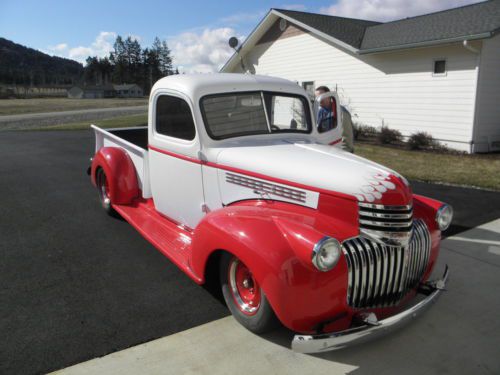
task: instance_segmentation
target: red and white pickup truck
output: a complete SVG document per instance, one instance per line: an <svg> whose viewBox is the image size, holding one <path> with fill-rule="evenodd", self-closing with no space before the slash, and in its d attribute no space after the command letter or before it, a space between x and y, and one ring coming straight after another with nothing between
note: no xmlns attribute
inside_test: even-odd
<svg viewBox="0 0 500 375"><path fill-rule="evenodd" d="M158 80L150 93L148 127L104 130L95 126L96 148L89 172L106 212L119 214L139 231L142 235L197 283L203 284L216 275L227 304L235 318L249 330L259 333L272 329L278 321L297 333L291 347L298 352L318 352L337 349L375 337L412 319L433 302L443 288L448 275L447 266L442 280L428 281L438 255L442 231L450 225L452 214L451 206L413 193L407 180L394 171L328 144L333 139L340 139L343 130L335 114L341 113L335 93L324 94L313 106L302 88L290 81L269 77L233 74L207 75L175 75ZM320 126L316 122L318 107L331 102L331 126ZM416 302L416 294L426 295Z"/></svg>

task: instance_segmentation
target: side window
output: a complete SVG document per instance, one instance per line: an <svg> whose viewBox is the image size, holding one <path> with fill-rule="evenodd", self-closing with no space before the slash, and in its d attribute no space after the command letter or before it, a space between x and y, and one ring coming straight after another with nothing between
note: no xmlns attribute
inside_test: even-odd
<svg viewBox="0 0 500 375"><path fill-rule="evenodd" d="M302 86L305 90L311 99L314 99L315 95L315 88L314 81L304 81L306 82L302 82Z"/></svg>
<svg viewBox="0 0 500 375"><path fill-rule="evenodd" d="M177 97L163 95L158 97L156 105L156 131L160 134L185 140L193 140L196 133L191 110L186 101Z"/></svg>

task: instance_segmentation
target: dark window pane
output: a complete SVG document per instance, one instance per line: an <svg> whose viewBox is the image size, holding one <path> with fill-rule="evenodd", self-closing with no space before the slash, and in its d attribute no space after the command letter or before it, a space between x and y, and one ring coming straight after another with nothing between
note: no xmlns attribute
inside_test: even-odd
<svg viewBox="0 0 500 375"><path fill-rule="evenodd" d="M269 132L262 98L260 93L252 93L248 94L226 95L203 98L202 104L209 131L214 138L224 138L230 136Z"/></svg>
<svg viewBox="0 0 500 375"><path fill-rule="evenodd" d="M189 105L183 99L170 96L162 95L157 99L156 114L156 131L160 134L186 140L192 140L195 136L195 127L191 111Z"/></svg>
<svg viewBox="0 0 500 375"><path fill-rule="evenodd" d="M446 72L446 61L444 60L436 60L434 63L434 73L437 74L442 74Z"/></svg>
<svg viewBox="0 0 500 375"><path fill-rule="evenodd" d="M302 87L305 89L308 94L310 98L314 99L315 95L315 86L313 81L302 82Z"/></svg>
<svg viewBox="0 0 500 375"><path fill-rule="evenodd" d="M268 134L276 132L302 132L307 133L311 131L308 101L302 96L290 94L277 94L269 92L245 92L228 95L215 95L204 97L201 101L201 107L207 131L213 139L221 139L248 135L263 134Z"/></svg>

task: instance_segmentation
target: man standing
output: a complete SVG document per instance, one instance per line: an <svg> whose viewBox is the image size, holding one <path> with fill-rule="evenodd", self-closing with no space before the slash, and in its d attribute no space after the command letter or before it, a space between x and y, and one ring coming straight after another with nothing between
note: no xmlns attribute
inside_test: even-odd
<svg viewBox="0 0 500 375"><path fill-rule="evenodd" d="M317 115L317 124L319 133L325 132L334 128L336 124L335 123L336 117L333 111L332 105L331 98L327 97L328 98L324 98L319 102L320 106ZM315 96L317 97L321 95L330 91L327 86L319 86L315 91Z"/></svg>
<svg viewBox="0 0 500 375"><path fill-rule="evenodd" d="M319 131L324 132L334 128L335 120L335 115L332 110L329 98L324 98L320 103L320 107L318 111L317 122ZM353 141L353 129L351 116L348 110L343 106L341 106L342 116L341 115L343 129L342 136L342 148L347 151L354 152ZM315 91L315 96L317 97L325 93L330 92L330 89L326 86L318 86Z"/></svg>

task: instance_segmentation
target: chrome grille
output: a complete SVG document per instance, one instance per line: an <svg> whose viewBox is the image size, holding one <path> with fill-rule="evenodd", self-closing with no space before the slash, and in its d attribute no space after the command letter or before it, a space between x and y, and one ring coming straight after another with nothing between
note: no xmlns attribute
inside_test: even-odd
<svg viewBox="0 0 500 375"><path fill-rule="evenodd" d="M270 194L297 201L304 203L306 202L306 192L301 190L294 189L278 185L231 173L226 173L226 182L238 185L252 189L256 194Z"/></svg>
<svg viewBox="0 0 500 375"><path fill-rule="evenodd" d="M411 238L413 219L413 209L411 205L401 206L390 206L365 203L358 203L359 209L359 223L360 231L367 236L377 241L396 246L406 246Z"/></svg>
<svg viewBox="0 0 500 375"><path fill-rule="evenodd" d="M405 247L384 245L362 236L348 240L343 243L343 249L348 265L348 304L355 308L369 308L389 306L397 303L412 289L420 282L429 260L431 247L430 234L426 225L422 220L415 220L413 234L409 245Z"/></svg>

